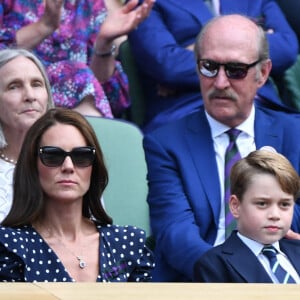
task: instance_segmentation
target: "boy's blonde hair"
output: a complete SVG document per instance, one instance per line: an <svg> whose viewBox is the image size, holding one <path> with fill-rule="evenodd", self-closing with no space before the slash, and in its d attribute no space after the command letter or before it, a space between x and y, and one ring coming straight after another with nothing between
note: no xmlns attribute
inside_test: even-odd
<svg viewBox="0 0 300 300"><path fill-rule="evenodd" d="M287 158L279 153L265 150L257 150L252 152L246 157L237 162L232 168L230 177L231 189L231 193L237 196L241 202L243 196L251 182L253 177L258 174L269 174L274 176L277 180L281 188L285 193L293 195L295 200L300 196L300 181L299 176Z"/></svg>

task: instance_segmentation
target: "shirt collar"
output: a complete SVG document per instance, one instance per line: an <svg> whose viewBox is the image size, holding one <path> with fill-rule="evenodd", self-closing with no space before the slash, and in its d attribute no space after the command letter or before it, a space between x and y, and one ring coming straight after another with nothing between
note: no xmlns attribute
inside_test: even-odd
<svg viewBox="0 0 300 300"><path fill-rule="evenodd" d="M253 253L257 256L260 254L262 250L266 245L260 243L256 241L245 236L238 232L237 234L238 236L242 241L244 243L248 246ZM280 250L279 242L277 241L271 245L280 253L282 253Z"/></svg>
<svg viewBox="0 0 300 300"><path fill-rule="evenodd" d="M209 124L210 125L212 137L213 139L221 135L229 129L231 128L223 124L212 117L208 114L206 110L205 109L205 113ZM254 138L254 128L255 110L254 105L253 105L250 113L247 119L237 126L236 128L240 130L244 133Z"/></svg>

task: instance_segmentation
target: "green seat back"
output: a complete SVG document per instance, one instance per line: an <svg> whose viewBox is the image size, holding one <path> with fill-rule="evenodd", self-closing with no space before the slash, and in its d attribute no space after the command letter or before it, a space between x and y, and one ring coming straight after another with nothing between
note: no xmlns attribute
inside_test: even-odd
<svg viewBox="0 0 300 300"><path fill-rule="evenodd" d="M141 127L144 123L145 115L145 98L143 89L141 84L140 75L133 55L128 40L126 40L119 46L119 58L122 64L124 70L127 75L129 83L129 93L131 101L131 106L127 110L125 118L130 121Z"/></svg>
<svg viewBox="0 0 300 300"><path fill-rule="evenodd" d="M146 177L147 173L147 169L142 142L143 134L137 126L129 122L113 119L94 117L86 117L89 122L93 127L103 152L109 175L109 183L104 193L104 201L107 212L112 217L115 224L124 225L133 225L144 229L148 235L150 234L149 223L149 216L148 205L146 201L148 190Z"/></svg>
<svg viewBox="0 0 300 300"><path fill-rule="evenodd" d="M300 55L298 55L296 63L286 71L284 76L285 92L285 96L287 104L291 106L297 110L300 111Z"/></svg>

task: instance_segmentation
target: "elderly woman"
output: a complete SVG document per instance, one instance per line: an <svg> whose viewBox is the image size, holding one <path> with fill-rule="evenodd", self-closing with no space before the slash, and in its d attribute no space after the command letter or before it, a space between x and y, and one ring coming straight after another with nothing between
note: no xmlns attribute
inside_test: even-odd
<svg viewBox="0 0 300 300"><path fill-rule="evenodd" d="M27 50L19 49L7 49L0 51L0 222L6 216L11 206L12 198L12 189L13 173L24 137L27 131L35 121L45 113L53 105L49 82L43 66L36 56Z"/></svg>
<svg viewBox="0 0 300 300"><path fill-rule="evenodd" d="M112 225L112 219L108 216L99 200L108 182L108 176L102 152L93 129L82 115L72 110L58 108L50 110L35 123L29 130L24 142L16 168L14 186L14 195L12 208L0 228L0 280L11 281L90 281L105 282L112 281L116 282L125 281L150 281L154 265L152 253L145 245L145 232L135 227ZM120 199L121 202L129 199Z"/></svg>

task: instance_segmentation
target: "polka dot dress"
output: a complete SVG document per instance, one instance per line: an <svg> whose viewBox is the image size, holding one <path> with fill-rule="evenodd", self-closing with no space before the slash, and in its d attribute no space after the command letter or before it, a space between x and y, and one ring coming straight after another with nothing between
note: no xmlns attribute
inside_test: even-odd
<svg viewBox="0 0 300 300"><path fill-rule="evenodd" d="M0 227L0 281L29 282L71 282L75 280L70 276L58 257L33 227L28 226L24 226L20 228L10 228ZM145 232L138 228L131 226L125 226L109 225L103 226L97 225L100 236L100 259L99 274L97 278L97 282L127 282L151 281L151 273L154 266L154 260L152 252L145 245Z"/></svg>

